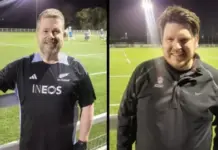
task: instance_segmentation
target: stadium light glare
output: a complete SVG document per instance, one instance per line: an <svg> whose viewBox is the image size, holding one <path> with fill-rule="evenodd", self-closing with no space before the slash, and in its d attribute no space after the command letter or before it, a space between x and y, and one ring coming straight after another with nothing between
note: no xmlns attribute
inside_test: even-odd
<svg viewBox="0 0 218 150"><path fill-rule="evenodd" d="M16 0L1 0L0 3L0 7L8 6L9 5L16 2Z"/></svg>
<svg viewBox="0 0 218 150"><path fill-rule="evenodd" d="M143 0L142 3L142 7L146 10L152 10L153 8L153 6L151 2L149 1L147 1Z"/></svg>

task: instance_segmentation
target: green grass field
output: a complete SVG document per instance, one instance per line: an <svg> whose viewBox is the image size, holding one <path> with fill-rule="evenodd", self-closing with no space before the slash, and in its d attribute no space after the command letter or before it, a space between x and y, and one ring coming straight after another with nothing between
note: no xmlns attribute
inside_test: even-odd
<svg viewBox="0 0 218 150"><path fill-rule="evenodd" d="M162 52L160 48L111 48L110 51L110 114L117 114L119 106L122 96L123 93L129 80L129 78L133 71L136 67L138 65L142 62L156 57L162 56ZM218 68L218 48L199 48L198 50L198 54L199 54L202 60L208 63L216 68ZM110 133L110 148L111 150L115 150L116 148L116 130L111 130Z"/></svg>
<svg viewBox="0 0 218 150"><path fill-rule="evenodd" d="M76 36L76 40L66 41L62 50L64 52L79 59L80 61L89 73L94 86L97 98L95 102L95 115L107 112L106 111L106 42L99 39L98 35L92 35L91 40L87 42L83 40L83 35L77 34ZM5 65L14 60L38 51L36 37L35 33L5 33L1 32L0 35L0 68L3 68ZM16 140L18 140L19 136L19 109L18 105L13 107L5 108L0 109L0 145L6 143ZM101 134L106 132L106 124L104 123L98 126L94 126L90 135L90 138L96 135L95 133L98 132L98 135L101 131Z"/></svg>

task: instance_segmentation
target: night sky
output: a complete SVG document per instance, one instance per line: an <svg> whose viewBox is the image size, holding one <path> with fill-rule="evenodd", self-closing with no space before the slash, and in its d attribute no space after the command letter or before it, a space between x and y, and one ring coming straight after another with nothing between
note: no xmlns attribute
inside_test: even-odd
<svg viewBox="0 0 218 150"><path fill-rule="evenodd" d="M72 9L75 16L76 11L80 10L83 8L96 7L100 7L107 8L107 1L105 0L37 0L37 6L36 4L36 0L0 0L0 6L2 1L15 1L3 7L0 7L0 28L35 28L36 24L36 13L38 16L40 12L47 8L55 8L60 9L61 4L62 5L69 5L73 8ZM37 14L36 11L36 7L37 9Z"/></svg>
<svg viewBox="0 0 218 150"><path fill-rule="evenodd" d="M127 32L129 37L142 37L146 34L145 27L144 9L141 6L143 0L109 0L109 21L110 37L118 37L124 36L124 33ZM200 17L201 21L201 35L208 36L218 36L218 0L152 0L155 15L156 19L160 14L167 6L175 4L180 5L193 11ZM0 0L0 4L4 1L12 1L12 3L4 7L0 7L0 28L35 28L36 22L36 0ZM83 8L94 7L100 7L107 8L108 0L37 0L37 15L43 10L47 8L55 8L59 9L61 5L67 4L71 6L74 14L79 10Z"/></svg>
<svg viewBox="0 0 218 150"><path fill-rule="evenodd" d="M142 2L141 0L110 0L109 15L110 16L109 20L110 34L111 37L119 37L124 36L124 33L127 32L129 37L137 37L135 36L141 37L145 35L145 21L143 9L141 6ZM208 36L217 36L218 34L218 1L216 0L152 0L154 12L157 20L157 18L161 12L163 12L166 7L170 5L179 5L189 9L195 12L199 17L201 21L201 35Z"/></svg>

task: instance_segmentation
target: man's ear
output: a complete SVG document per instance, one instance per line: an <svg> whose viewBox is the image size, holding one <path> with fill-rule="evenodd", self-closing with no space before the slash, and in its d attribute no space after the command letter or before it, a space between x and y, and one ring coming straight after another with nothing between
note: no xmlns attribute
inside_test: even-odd
<svg viewBox="0 0 218 150"><path fill-rule="evenodd" d="M197 49L199 46L199 35L196 35L195 38L195 48Z"/></svg>

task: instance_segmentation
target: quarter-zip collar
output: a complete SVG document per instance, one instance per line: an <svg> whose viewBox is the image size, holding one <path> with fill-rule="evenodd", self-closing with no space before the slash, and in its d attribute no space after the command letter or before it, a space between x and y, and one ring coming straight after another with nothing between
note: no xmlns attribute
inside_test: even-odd
<svg viewBox="0 0 218 150"><path fill-rule="evenodd" d="M183 71L181 71L177 70L170 65L168 64L166 60L164 60L164 64L166 68L166 71L168 71L170 76L172 77L174 81L178 81L182 79L181 78L194 75L198 75L201 74L200 60L200 56L197 54L195 54L194 57L194 61L193 65L190 69Z"/></svg>

